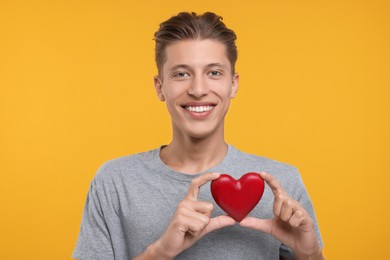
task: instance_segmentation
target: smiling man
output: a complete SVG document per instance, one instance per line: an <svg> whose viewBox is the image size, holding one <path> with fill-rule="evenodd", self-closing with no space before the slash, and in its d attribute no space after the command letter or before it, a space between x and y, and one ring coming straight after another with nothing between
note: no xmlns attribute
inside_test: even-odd
<svg viewBox="0 0 390 260"><path fill-rule="evenodd" d="M159 30L155 33L158 75L153 78L158 99L165 102L171 118L173 135L170 143L154 150L109 161L100 168L90 187L84 211L79 239L73 257L80 260L139 259L324 259L321 252L323 246L312 205L299 173L294 167L269 159L245 153L226 143L224 137L224 119L230 105L230 100L236 96L240 76L234 71L237 54L235 33L224 25L222 18L212 13L197 15L193 13L181 13L160 24ZM210 181L217 179L221 173L227 173L237 179L247 172L258 172L267 184L262 200L249 216L237 223L214 204L209 187Z"/></svg>
<svg viewBox="0 0 390 260"><path fill-rule="evenodd" d="M230 104L230 99L235 96L238 84L238 75L233 73L232 68L226 54L226 47L218 41L210 39L192 39L190 40L183 40L169 44L165 50L166 60L160 70L160 75L154 78L156 90L161 101L165 101L172 120L173 136L172 142L166 147L162 149L160 155L165 164L178 171L192 174L199 173L216 165L222 160L228 150L224 138L224 119Z"/></svg>

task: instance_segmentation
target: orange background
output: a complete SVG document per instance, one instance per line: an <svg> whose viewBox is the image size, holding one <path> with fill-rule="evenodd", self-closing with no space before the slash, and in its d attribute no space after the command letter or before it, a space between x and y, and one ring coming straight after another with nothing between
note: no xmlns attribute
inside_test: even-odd
<svg viewBox="0 0 390 260"><path fill-rule="evenodd" d="M2 1L0 5L0 196L1 214L0 259L69 259L77 238L83 207L90 182L99 166L106 160L155 148L170 141L170 120L164 104L157 100L151 79L155 75L153 34L160 22L182 10L199 12L212 11L222 15L226 24L238 33L239 60L236 68L241 76L239 92L231 107L226 124L226 140L237 148L292 164L299 167L315 206L325 245L326 259L387 259L389 210L390 98L390 1L289 1L194 1L130 1L118 0L84 1L69 0L65 1Z"/></svg>

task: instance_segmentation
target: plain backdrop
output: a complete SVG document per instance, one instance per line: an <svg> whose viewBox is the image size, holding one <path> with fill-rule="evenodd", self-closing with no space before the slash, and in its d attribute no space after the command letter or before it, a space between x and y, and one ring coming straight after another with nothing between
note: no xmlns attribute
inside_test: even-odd
<svg viewBox="0 0 390 260"><path fill-rule="evenodd" d="M289 163L299 168L314 204L325 245L325 257L335 260L356 259L386 259L389 229L390 133L390 14L390 2L375 0L351 1L343 0L311 1L297 0L263 1L228 1L176 0L154 1L108 0L93 1L77 0L49 1L1 0L0 8L0 259L14 260L19 259L56 260L69 259L77 239L83 208L90 182L101 164L110 159L156 148L171 141L170 119L164 103L159 102L153 88L153 78L155 74L153 33L157 30L159 23L180 11L215 12L223 16L224 20L238 35L239 60L236 67L241 76L238 95L232 103L226 122L226 140L241 150Z"/></svg>

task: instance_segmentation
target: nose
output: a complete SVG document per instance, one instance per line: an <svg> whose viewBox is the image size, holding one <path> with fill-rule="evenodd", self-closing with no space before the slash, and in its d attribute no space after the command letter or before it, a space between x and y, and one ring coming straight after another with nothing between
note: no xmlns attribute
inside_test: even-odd
<svg viewBox="0 0 390 260"><path fill-rule="evenodd" d="M208 94L209 90L206 80L205 80L200 76L196 77L194 77L191 82L187 92L188 94L189 95L196 98L200 98Z"/></svg>

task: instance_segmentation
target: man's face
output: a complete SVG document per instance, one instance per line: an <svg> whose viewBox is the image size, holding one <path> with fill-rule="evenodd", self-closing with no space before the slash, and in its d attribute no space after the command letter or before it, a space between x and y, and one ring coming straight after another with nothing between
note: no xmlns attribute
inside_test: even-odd
<svg viewBox="0 0 390 260"><path fill-rule="evenodd" d="M228 110L230 103L230 99L234 97L236 93L238 85L238 75L232 75L232 71L231 66L226 54L226 47L218 41L206 39L207 40L189 40L181 41L168 45L166 49L166 60L162 70L162 79L156 76L154 80L156 90L160 100L165 101L172 120L174 135L177 134L195 138L204 138L213 134L223 134L224 118Z"/></svg>

